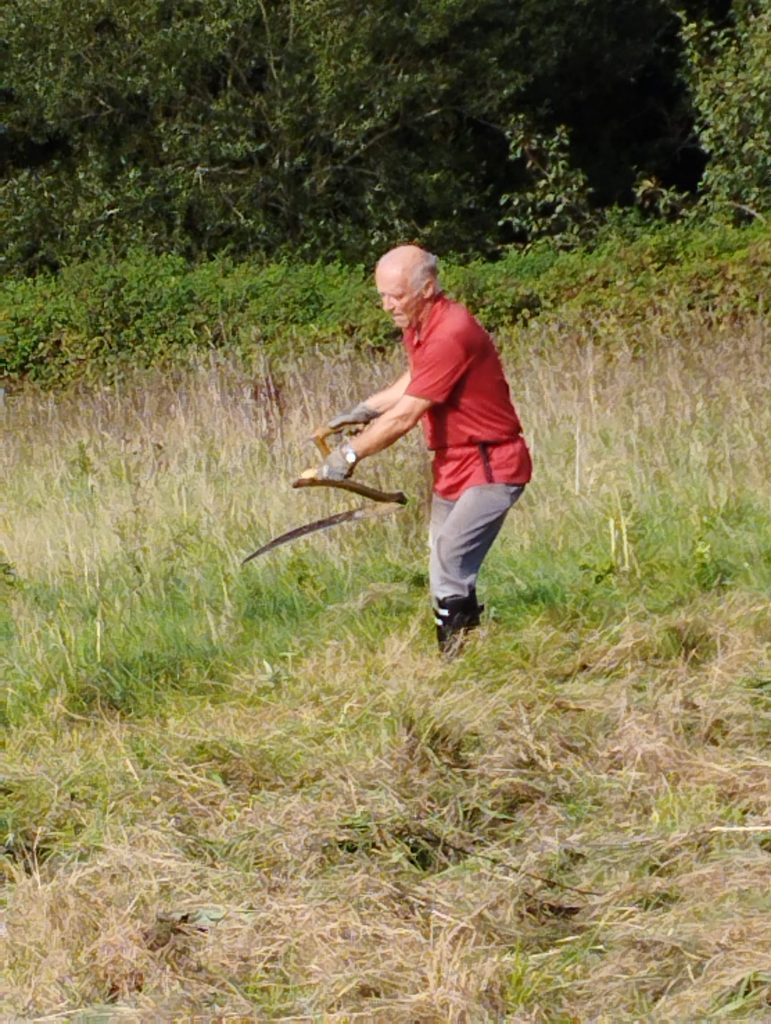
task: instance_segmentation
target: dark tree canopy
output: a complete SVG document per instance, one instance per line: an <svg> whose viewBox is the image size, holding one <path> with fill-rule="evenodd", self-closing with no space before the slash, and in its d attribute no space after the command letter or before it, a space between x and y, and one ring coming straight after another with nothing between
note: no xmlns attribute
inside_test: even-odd
<svg viewBox="0 0 771 1024"><path fill-rule="evenodd" d="M55 266L106 245L117 252L137 243L194 257L224 251L238 255L287 251L311 258L333 253L347 259L361 259L395 240L418 239L445 251L482 253L589 216L592 209L631 202L636 179L648 175L665 187L696 191L707 157L696 136L692 82L682 70L686 43L671 0L394 0L386 6L351 0L76 0L64 5L14 0L0 8L0 195L3 221L0 249L7 270ZM684 14L696 24L728 16L728 0L689 1Z"/></svg>

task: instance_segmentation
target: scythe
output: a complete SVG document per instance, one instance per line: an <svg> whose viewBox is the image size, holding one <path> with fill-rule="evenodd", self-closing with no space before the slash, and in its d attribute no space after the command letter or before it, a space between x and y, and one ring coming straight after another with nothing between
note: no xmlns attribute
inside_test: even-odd
<svg viewBox="0 0 771 1024"><path fill-rule="evenodd" d="M361 506L345 510L294 528L270 540L242 560L242 565L285 544L313 533L323 531L346 522L355 522L373 518L381 518L391 514L407 504L407 496L401 491L388 492L351 480L334 481L317 477L315 469L308 469L290 485L295 489L309 487L331 487L364 497L381 504L377 507ZM324 458L331 452L326 438L338 431L331 431L325 426L315 431L312 438Z"/></svg>

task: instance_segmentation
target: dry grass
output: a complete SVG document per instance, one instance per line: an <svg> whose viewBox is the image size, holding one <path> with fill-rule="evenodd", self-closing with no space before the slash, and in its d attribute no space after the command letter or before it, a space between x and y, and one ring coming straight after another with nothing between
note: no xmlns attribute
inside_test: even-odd
<svg viewBox="0 0 771 1024"><path fill-rule="evenodd" d="M391 524L323 536L243 572L237 562L250 546L341 501L329 495L297 495L284 485L309 459L308 426L373 385L373 368L339 357L248 379L227 364L176 380L74 398L18 396L5 409L3 544L6 561L8 712L2 790L8 832L2 934L7 965L2 1010L8 1020L251 1020L449 1024L769 1019L771 1008L769 611L767 338L759 321L715 327L696 317L675 325L653 319L635 338L608 339L613 324L530 330L506 346L514 387L535 451L538 475L487 567L486 597L494 613L462 658L448 667L435 659L424 608L424 466L412 437L360 476L403 485L421 499Z"/></svg>

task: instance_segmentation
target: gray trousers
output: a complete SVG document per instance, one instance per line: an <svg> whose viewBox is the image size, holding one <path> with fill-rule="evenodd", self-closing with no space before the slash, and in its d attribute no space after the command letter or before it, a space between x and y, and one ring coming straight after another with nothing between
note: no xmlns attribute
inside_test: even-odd
<svg viewBox="0 0 771 1024"><path fill-rule="evenodd" d="M432 500L429 537L430 550L429 571L431 594L436 599L468 595L475 584L483 561L500 530L508 512L524 491L524 485L487 484L468 488L455 502L434 494Z"/></svg>

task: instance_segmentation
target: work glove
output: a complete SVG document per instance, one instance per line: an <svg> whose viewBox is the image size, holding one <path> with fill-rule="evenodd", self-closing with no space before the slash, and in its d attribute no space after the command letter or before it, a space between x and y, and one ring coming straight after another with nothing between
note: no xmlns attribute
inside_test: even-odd
<svg viewBox="0 0 771 1024"><path fill-rule="evenodd" d="M381 413L369 407L365 402L361 402L346 412L339 414L329 421L327 425L330 430L335 432L344 426L351 424L360 424L364 425L381 415Z"/></svg>
<svg viewBox="0 0 771 1024"><path fill-rule="evenodd" d="M318 473L318 478L328 480L341 481L351 476L357 461L356 454L348 442L344 443L330 453L320 467Z"/></svg>

